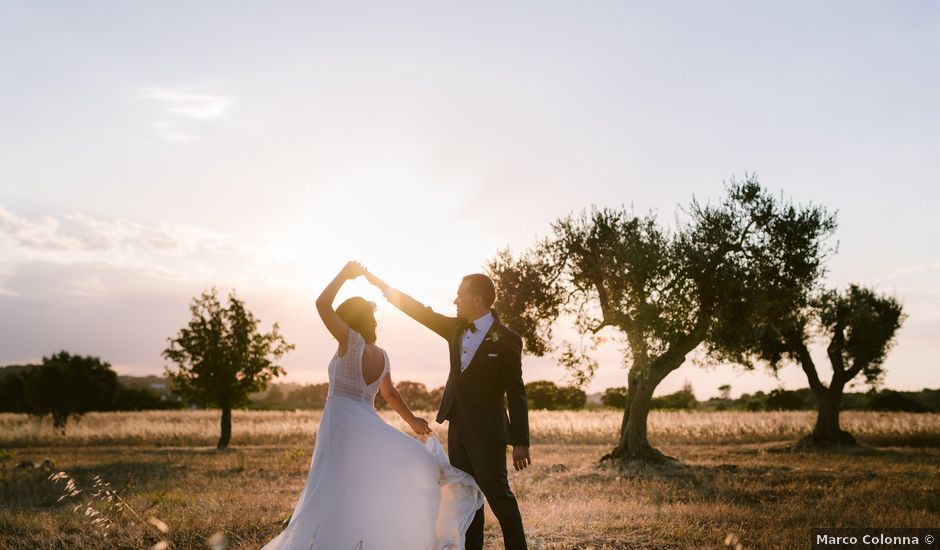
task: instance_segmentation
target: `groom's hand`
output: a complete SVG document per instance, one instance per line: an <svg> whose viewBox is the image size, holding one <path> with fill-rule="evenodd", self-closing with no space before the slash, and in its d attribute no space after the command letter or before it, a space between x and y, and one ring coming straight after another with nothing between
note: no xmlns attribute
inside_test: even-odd
<svg viewBox="0 0 940 550"><path fill-rule="evenodd" d="M513 464L516 471L519 471L524 469L531 464L529 446L515 445L512 452L513 458Z"/></svg>

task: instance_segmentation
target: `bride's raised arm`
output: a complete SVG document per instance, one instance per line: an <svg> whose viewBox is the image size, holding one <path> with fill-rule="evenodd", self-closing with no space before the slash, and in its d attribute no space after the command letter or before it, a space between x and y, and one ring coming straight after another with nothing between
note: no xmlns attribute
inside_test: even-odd
<svg viewBox="0 0 940 550"><path fill-rule="evenodd" d="M332 304L339 290L346 280L354 279L363 273L364 269L358 262L349 261L326 287L316 301L317 310L325 326L337 340L343 353L347 345L349 327L339 316L335 311Z"/></svg>

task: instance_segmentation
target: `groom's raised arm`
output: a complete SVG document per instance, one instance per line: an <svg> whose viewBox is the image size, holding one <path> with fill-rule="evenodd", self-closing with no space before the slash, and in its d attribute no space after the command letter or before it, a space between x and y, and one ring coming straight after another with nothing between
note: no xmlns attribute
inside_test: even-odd
<svg viewBox="0 0 940 550"><path fill-rule="evenodd" d="M369 282L381 290L388 301L393 305L412 318L444 338L449 339L453 334L456 328L456 319L433 311L430 307L425 306L410 296L390 286L370 272L366 271L365 275Z"/></svg>

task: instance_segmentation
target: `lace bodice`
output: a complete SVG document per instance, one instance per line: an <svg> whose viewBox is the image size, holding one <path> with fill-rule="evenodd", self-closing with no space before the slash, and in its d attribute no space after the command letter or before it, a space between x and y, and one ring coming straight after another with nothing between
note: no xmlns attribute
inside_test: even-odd
<svg viewBox="0 0 940 550"><path fill-rule="evenodd" d="M362 365L362 357L366 344L362 336L351 328L348 333L347 352L340 358L338 350L328 367L329 385L328 397L339 396L350 398L366 403L370 407L374 407L375 396L381 382L389 370L389 361L387 353L383 350L384 364L382 373L370 384L366 384L363 378Z"/></svg>

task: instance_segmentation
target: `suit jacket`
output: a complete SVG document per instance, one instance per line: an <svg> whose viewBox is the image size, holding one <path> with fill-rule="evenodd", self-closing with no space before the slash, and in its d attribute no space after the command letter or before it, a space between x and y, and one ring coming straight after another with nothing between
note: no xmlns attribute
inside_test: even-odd
<svg viewBox="0 0 940 550"><path fill-rule="evenodd" d="M436 419L441 424L445 419L459 422L462 433L472 441L529 446L529 440L527 400L521 370L522 338L500 322L494 310L494 322L466 369L461 373L460 340L463 324L458 318L440 314L399 291L395 305L405 313L445 339L448 343L450 355L450 371Z"/></svg>

